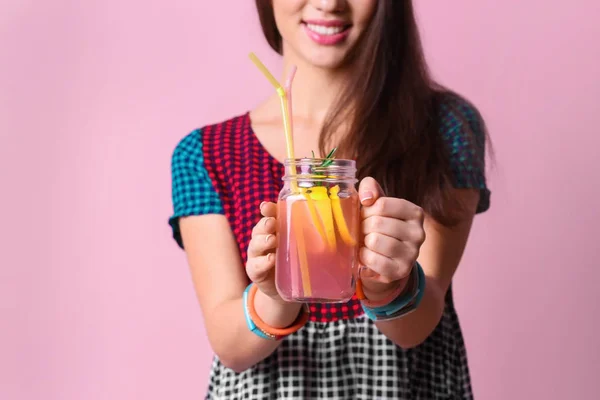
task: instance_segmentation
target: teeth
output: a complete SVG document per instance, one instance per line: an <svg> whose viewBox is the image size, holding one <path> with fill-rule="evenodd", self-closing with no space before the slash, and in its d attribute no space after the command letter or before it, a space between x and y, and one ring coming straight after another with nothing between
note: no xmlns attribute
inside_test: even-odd
<svg viewBox="0 0 600 400"><path fill-rule="evenodd" d="M344 31L344 27L339 26L337 27L326 27L321 25L307 24L307 28L316 33L323 35L333 35L338 34Z"/></svg>

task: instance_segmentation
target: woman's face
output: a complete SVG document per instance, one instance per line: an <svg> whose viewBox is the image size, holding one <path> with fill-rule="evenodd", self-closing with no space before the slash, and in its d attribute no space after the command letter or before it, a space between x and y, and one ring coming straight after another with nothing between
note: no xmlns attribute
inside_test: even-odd
<svg viewBox="0 0 600 400"><path fill-rule="evenodd" d="M283 47L285 56L292 52L296 56L315 66L322 68L333 69L340 67L349 51L353 48L370 23L377 6L377 0L272 0L273 9L277 26L283 38Z"/></svg>

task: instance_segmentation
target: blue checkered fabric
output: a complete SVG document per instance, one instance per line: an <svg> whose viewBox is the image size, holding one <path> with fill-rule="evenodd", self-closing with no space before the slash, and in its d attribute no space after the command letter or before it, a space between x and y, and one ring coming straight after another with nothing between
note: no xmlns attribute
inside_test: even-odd
<svg viewBox="0 0 600 400"><path fill-rule="evenodd" d="M453 184L455 188L480 189L480 198L476 213L487 211L490 205L490 192L487 187L485 171L486 138L482 119L477 109L460 97L448 95L445 101L440 104L440 130L449 152L450 165L453 173L454 180Z"/></svg>
<svg viewBox="0 0 600 400"><path fill-rule="evenodd" d="M179 226L179 218L193 215L216 214L224 214L224 210L218 195L214 189L212 182L204 165L204 160L202 138L202 130L198 129L189 134L180 141L173 153L171 164L172 178L172 197L174 212L169 221L173 231L173 237L182 249L183 247Z"/></svg>

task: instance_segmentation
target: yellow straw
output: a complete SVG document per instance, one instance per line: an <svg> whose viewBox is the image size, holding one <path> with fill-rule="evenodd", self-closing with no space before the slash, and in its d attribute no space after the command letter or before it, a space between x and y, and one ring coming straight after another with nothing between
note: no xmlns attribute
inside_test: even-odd
<svg viewBox="0 0 600 400"><path fill-rule="evenodd" d="M295 171L294 155L292 131L291 120L291 112L289 108L287 94L285 89L280 83L269 71L254 53L250 53L249 57L252 61L274 87L280 99L284 130L286 140L287 156L291 163L291 167ZM299 257L299 262L301 270L301 275L306 279L303 279L303 284L305 295L310 297L312 292L310 282L306 254L306 249L303 235L301 234L297 237ZM292 180L291 184L293 192L297 192L296 182Z"/></svg>
<svg viewBox="0 0 600 400"><path fill-rule="evenodd" d="M293 145L292 130L290 118L290 112L285 88L281 85L258 58L254 53L250 53L249 57L252 61L274 87L278 95L279 95L285 134L286 138L287 158L293 161L295 159Z"/></svg>
<svg viewBox="0 0 600 400"><path fill-rule="evenodd" d="M292 130L290 116L291 112L289 110L288 100L285 94L282 96L280 96L280 100L283 118L284 128L286 139L287 155L290 160L292 169L295 173L296 170L295 167Z"/></svg>
<svg viewBox="0 0 600 400"><path fill-rule="evenodd" d="M250 53L249 56L251 60L259 69L274 87L280 95L285 94L283 86L282 86L268 70L262 62L258 58L254 53Z"/></svg>
<svg viewBox="0 0 600 400"><path fill-rule="evenodd" d="M294 151L294 132L292 100L292 85L296 74L297 68L295 65L293 65L286 81L284 87L286 95L286 99L287 103L286 107L288 111L289 135L289 141L290 145L287 145L291 148L292 154ZM294 165L294 173L297 174L297 171Z"/></svg>

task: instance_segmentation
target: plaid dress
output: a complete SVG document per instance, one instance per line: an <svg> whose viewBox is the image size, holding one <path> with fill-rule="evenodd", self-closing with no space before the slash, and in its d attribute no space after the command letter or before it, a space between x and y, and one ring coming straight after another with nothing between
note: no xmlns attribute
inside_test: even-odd
<svg viewBox="0 0 600 400"><path fill-rule="evenodd" d="M363 313L360 303L355 297L345 304L310 304L311 318L305 327L285 339L273 354L248 370L237 373L221 364L218 357L214 357L206 399L244 399L248 400L289 399L473 399L466 352L450 288L441 320L435 330L425 342L413 349L401 349L383 335ZM195 130L180 140L172 156L172 191L174 212L169 220L175 241L183 248L178 221L183 216L210 214L226 215L236 240L242 260L246 260L246 252L253 226L260 219L259 204L265 200L276 201L282 185L283 166L266 151L252 130L248 113L225 121ZM441 106L442 134L448 146L456 187L480 189L481 198L477 212L488 210L490 193L486 186L484 171L484 134L477 111L466 102L457 99Z"/></svg>

